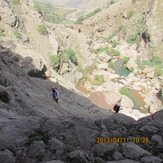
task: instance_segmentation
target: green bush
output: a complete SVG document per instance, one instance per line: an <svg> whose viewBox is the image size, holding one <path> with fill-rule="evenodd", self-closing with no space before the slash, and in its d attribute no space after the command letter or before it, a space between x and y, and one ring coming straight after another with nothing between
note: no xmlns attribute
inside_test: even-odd
<svg viewBox="0 0 163 163"><path fill-rule="evenodd" d="M134 67L131 67L129 70L130 72L134 72Z"/></svg>
<svg viewBox="0 0 163 163"><path fill-rule="evenodd" d="M69 49L70 50L64 50L63 52L63 56L65 53L65 58L68 57L71 61L73 63L76 65L78 65L78 61L76 55L75 57L75 52L73 50Z"/></svg>
<svg viewBox="0 0 163 163"><path fill-rule="evenodd" d="M49 55L50 63L53 67L54 66L58 64L59 62L59 57L55 55L51 55L50 57Z"/></svg>
<svg viewBox="0 0 163 163"><path fill-rule="evenodd" d="M131 57L127 57L125 56L123 60L123 64L127 64L129 62L130 58Z"/></svg>
<svg viewBox="0 0 163 163"><path fill-rule="evenodd" d="M163 76L163 68L157 67L156 66L155 71L156 75L159 76Z"/></svg>
<svg viewBox="0 0 163 163"><path fill-rule="evenodd" d="M101 47L99 48L95 50L94 49L94 53L99 54L103 52L106 52L108 55L110 52L107 47Z"/></svg>
<svg viewBox="0 0 163 163"><path fill-rule="evenodd" d="M114 56L116 56L120 55L120 52L119 51L115 49L111 49L111 53L112 52Z"/></svg>
<svg viewBox="0 0 163 163"><path fill-rule="evenodd" d="M132 17L135 13L135 11L134 10L130 10L127 14L127 17L128 19Z"/></svg>
<svg viewBox="0 0 163 163"><path fill-rule="evenodd" d="M93 16L97 13L101 11L103 9L100 8L95 9L92 13L91 11L90 13L86 15L85 19L89 18Z"/></svg>
<svg viewBox="0 0 163 163"><path fill-rule="evenodd" d="M15 29L13 32L13 33L16 37L20 37L21 35L18 29Z"/></svg>
<svg viewBox="0 0 163 163"><path fill-rule="evenodd" d="M83 72L84 71L82 65L78 65L77 69L79 72Z"/></svg>
<svg viewBox="0 0 163 163"><path fill-rule="evenodd" d="M122 87L119 92L123 95L125 95L129 97L130 97L130 93L128 89L129 88L123 87Z"/></svg>
<svg viewBox="0 0 163 163"><path fill-rule="evenodd" d="M3 33L0 33L0 37L2 37L7 36Z"/></svg>
<svg viewBox="0 0 163 163"><path fill-rule="evenodd" d="M114 49L118 44L118 42L114 40L112 43L111 41L111 43Z"/></svg>
<svg viewBox="0 0 163 163"><path fill-rule="evenodd" d="M108 64L109 67L114 68L114 64L116 63L110 62Z"/></svg>
<svg viewBox="0 0 163 163"><path fill-rule="evenodd" d="M137 33L135 34L130 36L127 40L127 42L133 44L137 42L138 40L138 34Z"/></svg>
<svg viewBox="0 0 163 163"><path fill-rule="evenodd" d="M39 27L37 28L39 33L43 35L47 35L48 33L48 31L45 25L43 24L37 26Z"/></svg>
<svg viewBox="0 0 163 163"><path fill-rule="evenodd" d="M133 5L136 1L137 0L132 0Z"/></svg>
<svg viewBox="0 0 163 163"><path fill-rule="evenodd" d="M34 77L44 79L46 79L45 73L41 70L35 69L37 70L30 70L28 73L28 74L30 77Z"/></svg>
<svg viewBox="0 0 163 163"><path fill-rule="evenodd" d="M115 0L111 0L110 3L110 4L114 4L115 2Z"/></svg>
<svg viewBox="0 0 163 163"><path fill-rule="evenodd" d="M106 38L106 39L109 43L111 39L115 36L116 36L117 32L117 31L114 32Z"/></svg>
<svg viewBox="0 0 163 163"><path fill-rule="evenodd" d="M80 24L86 19L82 16L80 16L77 20L77 24Z"/></svg>

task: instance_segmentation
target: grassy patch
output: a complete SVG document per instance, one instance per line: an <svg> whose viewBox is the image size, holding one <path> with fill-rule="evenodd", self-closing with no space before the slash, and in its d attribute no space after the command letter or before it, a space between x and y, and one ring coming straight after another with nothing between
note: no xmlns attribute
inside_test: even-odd
<svg viewBox="0 0 163 163"><path fill-rule="evenodd" d="M76 23L79 24L81 24L84 20L89 18L93 16L102 10L101 8L98 8L96 9L92 12L88 13L85 17L82 15L81 14L79 18L78 18Z"/></svg>
<svg viewBox="0 0 163 163"><path fill-rule="evenodd" d="M129 62L130 58L131 57L127 57L125 56L123 60L123 64L127 64Z"/></svg>
<svg viewBox="0 0 163 163"><path fill-rule="evenodd" d="M130 93L128 89L129 88L123 87L122 87L119 92L123 95L125 95L129 97L130 97Z"/></svg>
<svg viewBox="0 0 163 163"><path fill-rule="evenodd" d="M53 66L57 65L59 62L59 57L55 55L51 55L50 57L49 55L50 64Z"/></svg>
<svg viewBox="0 0 163 163"><path fill-rule="evenodd" d="M104 83L105 82L104 77L104 75L95 75L93 83L93 85L100 85Z"/></svg>
<svg viewBox="0 0 163 163"><path fill-rule="evenodd" d="M119 51L115 49L111 49L111 53L115 56L116 56L120 55L120 51Z"/></svg>
<svg viewBox="0 0 163 163"><path fill-rule="evenodd" d="M129 19L135 14L135 10L130 10L127 14L127 18Z"/></svg>
<svg viewBox="0 0 163 163"><path fill-rule="evenodd" d="M43 24L37 26L39 27L37 28L39 33L43 35L47 35L48 33L48 31L45 25Z"/></svg>
<svg viewBox="0 0 163 163"><path fill-rule="evenodd" d="M103 52L107 53L108 55L110 53L109 49L106 47L101 47L95 50L94 51L95 54L99 54Z"/></svg>
<svg viewBox="0 0 163 163"><path fill-rule="evenodd" d="M72 63L75 63L73 64L78 65L78 61L74 51L71 49L67 50L64 50L62 54L64 62L65 61L68 59L70 59Z"/></svg>
<svg viewBox="0 0 163 163"><path fill-rule="evenodd" d="M16 37L20 37L21 35L18 29L15 29L13 32L13 33Z"/></svg>

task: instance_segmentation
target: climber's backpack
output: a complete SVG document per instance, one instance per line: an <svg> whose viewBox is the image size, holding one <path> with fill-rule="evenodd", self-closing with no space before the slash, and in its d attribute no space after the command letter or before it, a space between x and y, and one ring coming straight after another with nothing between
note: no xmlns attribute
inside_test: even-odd
<svg viewBox="0 0 163 163"><path fill-rule="evenodd" d="M114 111L118 113L120 109L120 106L116 104L113 109L114 109Z"/></svg>

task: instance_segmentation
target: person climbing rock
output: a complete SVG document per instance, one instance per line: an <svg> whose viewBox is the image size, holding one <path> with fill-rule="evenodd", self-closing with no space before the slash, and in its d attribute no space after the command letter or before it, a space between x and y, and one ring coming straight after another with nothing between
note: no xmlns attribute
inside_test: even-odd
<svg viewBox="0 0 163 163"><path fill-rule="evenodd" d="M56 87L53 87L50 92L48 96L48 97L52 96L56 103L58 104L59 91L58 90Z"/></svg>
<svg viewBox="0 0 163 163"><path fill-rule="evenodd" d="M121 99L114 105L113 110L117 113L120 111L121 107L120 105Z"/></svg>

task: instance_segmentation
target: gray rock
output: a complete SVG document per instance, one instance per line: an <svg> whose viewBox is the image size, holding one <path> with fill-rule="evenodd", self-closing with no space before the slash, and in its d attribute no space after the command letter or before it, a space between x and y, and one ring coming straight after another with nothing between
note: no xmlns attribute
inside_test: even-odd
<svg viewBox="0 0 163 163"><path fill-rule="evenodd" d="M0 163L15 163L16 162L16 158L14 157L12 152L6 149L7 150L1 151L0 152Z"/></svg>
<svg viewBox="0 0 163 163"><path fill-rule="evenodd" d="M31 143L29 153L28 151L28 156L32 158L42 157L45 153L45 150L46 146L44 142L42 141L35 141Z"/></svg>
<svg viewBox="0 0 163 163"><path fill-rule="evenodd" d="M123 155L119 152L117 151L116 150L113 154L114 161L115 160L120 160L124 159Z"/></svg>
<svg viewBox="0 0 163 163"><path fill-rule="evenodd" d="M41 163L65 163L65 162L58 160L50 160L52 161L47 161Z"/></svg>
<svg viewBox="0 0 163 163"><path fill-rule="evenodd" d="M123 150L123 154L128 158L134 159L138 159L145 155L147 156L152 154L149 153L149 152L140 147L136 144L132 142L128 142L130 143L122 144L124 148Z"/></svg>
<svg viewBox="0 0 163 163"><path fill-rule="evenodd" d="M86 163L90 163L88 162L89 158L88 154L84 151L80 149L78 150L76 150L68 154L68 158L71 160L74 160L79 163L84 163L82 162Z"/></svg>
<svg viewBox="0 0 163 163"><path fill-rule="evenodd" d="M126 160L113 161L108 161L104 163L141 163L138 161L128 159L124 159Z"/></svg>
<svg viewBox="0 0 163 163"><path fill-rule="evenodd" d="M153 134L158 132L159 129L157 127L149 125L145 125L141 127L140 130L140 131L144 132L148 132Z"/></svg>
<svg viewBox="0 0 163 163"><path fill-rule="evenodd" d="M117 149L118 145L117 147L117 143L102 143L94 145L92 149L95 155L99 156L99 157L104 155L106 153L111 152Z"/></svg>
<svg viewBox="0 0 163 163"><path fill-rule="evenodd" d="M151 137L151 141L153 142L157 145L163 148L163 141L162 136L156 134Z"/></svg>
<svg viewBox="0 0 163 163"><path fill-rule="evenodd" d="M63 143L56 139L57 138L52 138L51 141L50 139L48 144L50 149L51 150L55 150L64 148L63 147Z"/></svg>
<svg viewBox="0 0 163 163"><path fill-rule="evenodd" d="M141 163L162 163L163 161L163 160L158 157L152 156L146 156L148 157L144 157L140 159Z"/></svg>

